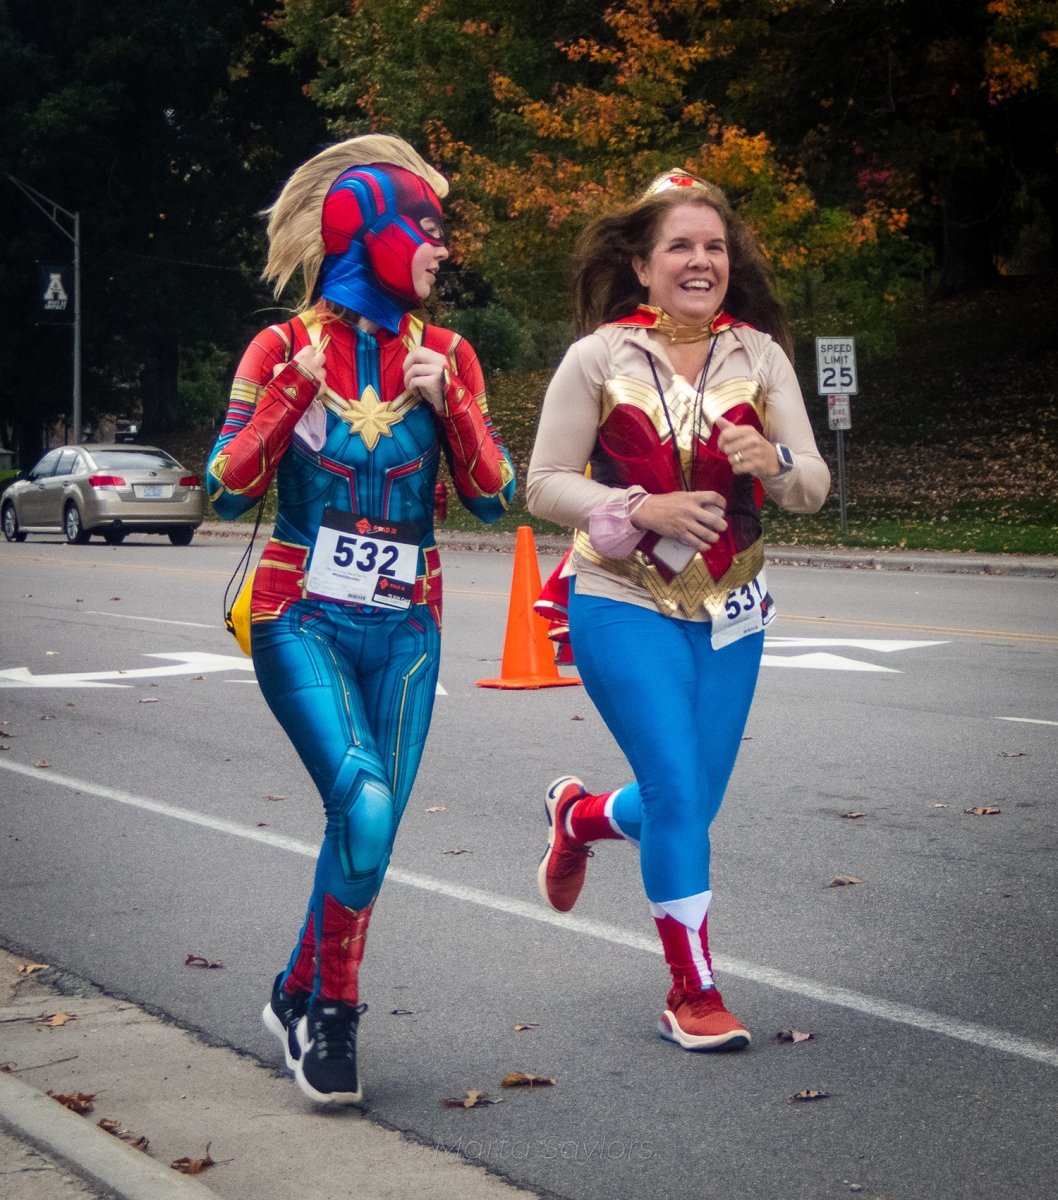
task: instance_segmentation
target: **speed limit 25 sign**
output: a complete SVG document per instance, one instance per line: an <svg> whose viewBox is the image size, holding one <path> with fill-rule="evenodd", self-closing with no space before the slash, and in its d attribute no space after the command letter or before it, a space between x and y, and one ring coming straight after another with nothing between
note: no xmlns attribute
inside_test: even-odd
<svg viewBox="0 0 1058 1200"><path fill-rule="evenodd" d="M819 395L830 395L837 394L854 395L858 393L858 375L856 361L855 337L835 338L817 337L815 341L817 364L817 390Z"/></svg>

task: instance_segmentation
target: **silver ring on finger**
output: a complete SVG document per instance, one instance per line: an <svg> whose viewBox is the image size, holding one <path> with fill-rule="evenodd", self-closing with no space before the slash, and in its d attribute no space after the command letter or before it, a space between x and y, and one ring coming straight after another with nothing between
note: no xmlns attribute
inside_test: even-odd
<svg viewBox="0 0 1058 1200"><path fill-rule="evenodd" d="M741 452L736 452L734 459L736 463L741 464L743 460L743 456Z"/></svg>

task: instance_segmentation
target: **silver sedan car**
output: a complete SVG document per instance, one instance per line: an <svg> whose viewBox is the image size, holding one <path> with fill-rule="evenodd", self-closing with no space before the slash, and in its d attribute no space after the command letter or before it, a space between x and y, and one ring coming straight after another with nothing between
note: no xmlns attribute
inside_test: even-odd
<svg viewBox="0 0 1058 1200"><path fill-rule="evenodd" d="M165 451L149 446L94 444L61 447L48 452L38 463L4 491L0 500L0 524L7 541L23 541L28 533L63 532L71 544L86 544L94 533L102 536L108 544L119 545L130 532L166 534L174 545L188 545L204 515L204 491L198 476L189 473Z"/></svg>

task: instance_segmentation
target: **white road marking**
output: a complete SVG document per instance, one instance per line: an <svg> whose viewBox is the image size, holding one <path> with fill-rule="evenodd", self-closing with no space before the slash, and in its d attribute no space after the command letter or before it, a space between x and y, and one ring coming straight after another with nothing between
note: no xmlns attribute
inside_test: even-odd
<svg viewBox="0 0 1058 1200"><path fill-rule="evenodd" d="M819 652L788 657L763 654L761 660L762 666L887 673L902 673L895 669L823 652Z"/></svg>
<svg viewBox="0 0 1058 1200"><path fill-rule="evenodd" d="M1058 1068L1058 1048L1007 1032L848 989L826 985L782 971L722 955L713 956L715 967L733 976L818 1001ZM386 879L409 886L615 944L661 956L662 951L657 939L604 923L554 912L538 905L390 867ZM1 759L0 768L43 782L113 801L314 859L319 848L308 843L206 814L136 796L130 793Z"/></svg>
<svg viewBox="0 0 1058 1200"><path fill-rule="evenodd" d="M947 641L906 641L894 639L853 639L831 638L787 637L767 635L765 645L780 648L840 647L870 650L885 653L949 644Z"/></svg>
<svg viewBox="0 0 1058 1200"><path fill-rule="evenodd" d="M129 686L123 683L110 683L105 680L151 678L232 670L254 672L252 661L244 656L233 656L202 652L147 654L142 657L176 660L175 665L123 670L107 670L60 674L34 675L25 667L0 671L0 689L19 688L112 688Z"/></svg>
<svg viewBox="0 0 1058 1200"><path fill-rule="evenodd" d="M438 682L435 689L435 695L441 696L445 696L449 695L445 688Z"/></svg>
<svg viewBox="0 0 1058 1200"><path fill-rule="evenodd" d="M1030 723L1051 726L1058 726L1058 721L1016 717L997 717L993 719L1023 723Z"/></svg>
<svg viewBox="0 0 1058 1200"><path fill-rule="evenodd" d="M212 624L146 617L120 613L95 610L83 610L84 613L91 615L101 615L121 619L125 619L156 623L212 629L220 629L224 626Z"/></svg>

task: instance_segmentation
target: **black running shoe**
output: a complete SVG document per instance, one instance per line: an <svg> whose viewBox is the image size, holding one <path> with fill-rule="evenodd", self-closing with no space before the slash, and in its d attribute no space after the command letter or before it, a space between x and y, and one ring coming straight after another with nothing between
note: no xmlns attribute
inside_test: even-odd
<svg viewBox="0 0 1058 1200"><path fill-rule="evenodd" d="M301 1052L297 1037L297 1025L308 1009L309 993L303 992L288 994L281 988L286 971L281 971L275 978L270 1002L263 1008L262 1019L265 1027L277 1037L283 1045L287 1068L293 1071Z"/></svg>
<svg viewBox="0 0 1058 1200"><path fill-rule="evenodd" d="M367 1009L367 1005L352 1006L343 1002L318 999L311 1003L297 1026L301 1054L295 1066L295 1078L304 1093L319 1104L356 1104L362 1099L363 1091L358 1077L356 1053L356 1039L360 1015Z"/></svg>

